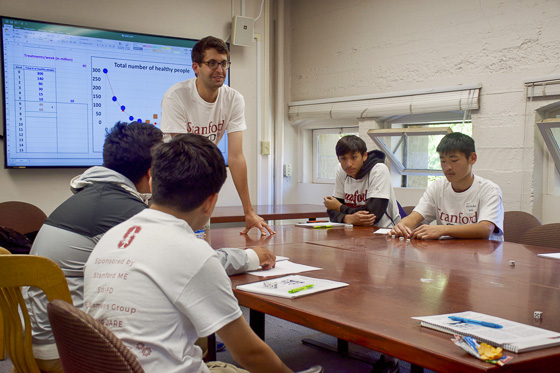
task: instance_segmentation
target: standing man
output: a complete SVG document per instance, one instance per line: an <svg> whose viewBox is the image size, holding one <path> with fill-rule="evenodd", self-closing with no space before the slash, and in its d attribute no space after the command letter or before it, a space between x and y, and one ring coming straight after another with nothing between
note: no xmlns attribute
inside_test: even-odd
<svg viewBox="0 0 560 373"><path fill-rule="evenodd" d="M255 213L251 204L248 187L247 176L247 167L242 146L242 131L247 128L244 116L245 103L243 97L240 93L224 84L230 64L229 57L229 51L225 42L209 35L196 43L192 51L192 66L196 77L176 84L169 88L162 100L162 115L161 128L165 135L166 141L177 134L188 133L203 135L216 144L220 142L227 129L228 135L228 161L233 180L243 206L245 216L246 226L242 233L246 233L255 226L265 236L267 231L271 234L275 233L265 222L263 218Z"/></svg>

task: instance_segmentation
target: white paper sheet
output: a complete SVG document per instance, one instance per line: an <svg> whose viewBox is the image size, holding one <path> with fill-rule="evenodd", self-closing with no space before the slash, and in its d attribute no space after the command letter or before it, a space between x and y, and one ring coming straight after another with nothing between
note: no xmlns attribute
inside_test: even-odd
<svg viewBox="0 0 560 373"><path fill-rule="evenodd" d="M385 234L385 235L389 233L392 230L389 228L380 228L378 229L372 233L376 234Z"/></svg>
<svg viewBox="0 0 560 373"><path fill-rule="evenodd" d="M288 260L284 260L282 261L276 262L276 267L268 270L259 270L247 272L248 273L254 275L266 277L283 275L303 272L308 271L319 270L323 268L314 267L295 263Z"/></svg>
<svg viewBox="0 0 560 373"><path fill-rule="evenodd" d="M538 254L539 257L547 258L551 259L555 259L560 260L560 253L551 253L547 254Z"/></svg>

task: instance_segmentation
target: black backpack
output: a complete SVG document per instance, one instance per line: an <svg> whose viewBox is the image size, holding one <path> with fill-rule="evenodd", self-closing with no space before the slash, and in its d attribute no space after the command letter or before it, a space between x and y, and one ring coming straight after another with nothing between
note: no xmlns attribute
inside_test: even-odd
<svg viewBox="0 0 560 373"><path fill-rule="evenodd" d="M3 247L9 251L13 254L29 254L32 245L32 241L25 235L14 230L8 227L0 226L0 247Z"/></svg>

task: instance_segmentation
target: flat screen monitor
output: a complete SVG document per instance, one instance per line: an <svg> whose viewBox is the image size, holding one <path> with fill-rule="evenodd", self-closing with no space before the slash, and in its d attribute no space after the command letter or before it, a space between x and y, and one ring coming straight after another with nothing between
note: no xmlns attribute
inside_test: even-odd
<svg viewBox="0 0 560 373"><path fill-rule="evenodd" d="M172 84L195 77L192 67L191 49L198 40L82 27L5 17L1 17L2 29L2 64L5 168L47 167L88 167L102 164L102 152L105 136L114 124L120 121L129 123L135 121L149 123L159 127L161 118L161 98ZM227 135L219 145L227 164Z"/></svg>

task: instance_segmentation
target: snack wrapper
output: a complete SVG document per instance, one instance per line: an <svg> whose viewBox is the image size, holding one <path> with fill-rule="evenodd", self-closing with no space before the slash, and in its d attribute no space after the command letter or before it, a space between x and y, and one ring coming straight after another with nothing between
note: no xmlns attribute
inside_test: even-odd
<svg viewBox="0 0 560 373"><path fill-rule="evenodd" d="M454 335L454 338L451 339L455 344L464 350L471 355L475 357L488 363L495 364L501 366L505 365L508 362L514 357L502 354L502 349L491 346L484 343L479 344L474 338L466 336Z"/></svg>

